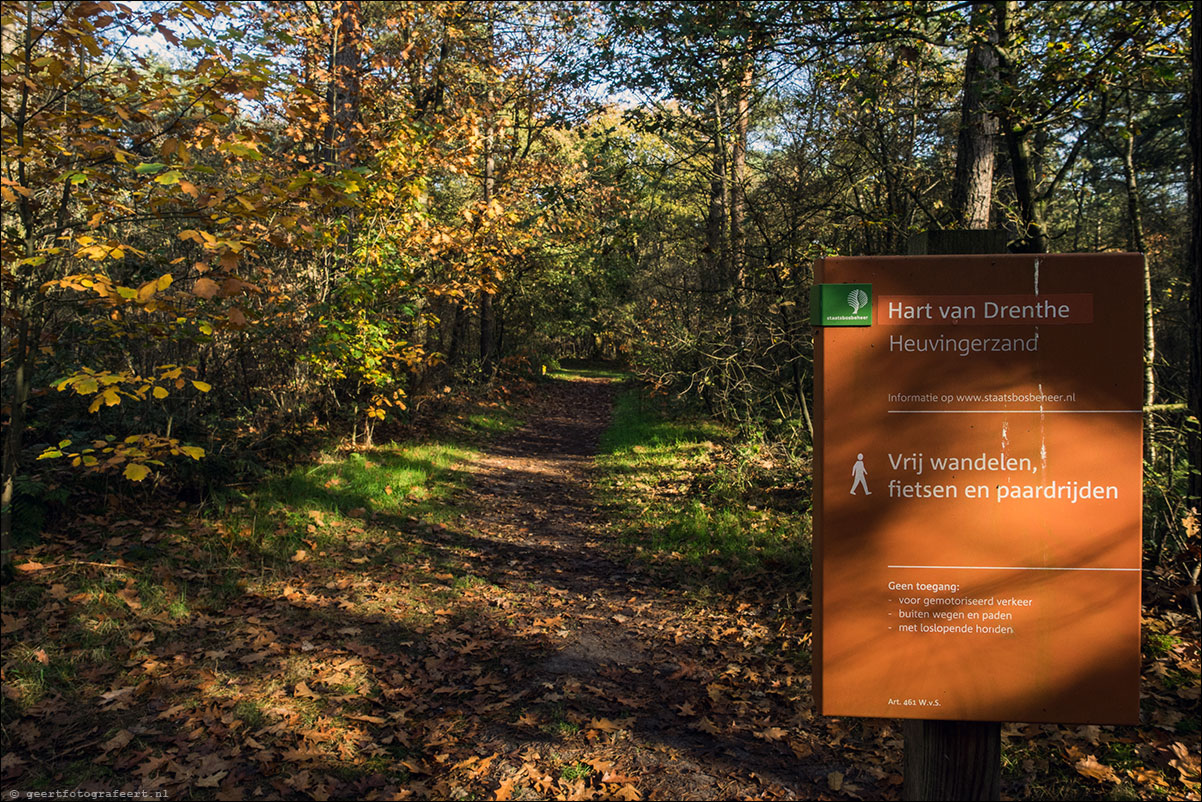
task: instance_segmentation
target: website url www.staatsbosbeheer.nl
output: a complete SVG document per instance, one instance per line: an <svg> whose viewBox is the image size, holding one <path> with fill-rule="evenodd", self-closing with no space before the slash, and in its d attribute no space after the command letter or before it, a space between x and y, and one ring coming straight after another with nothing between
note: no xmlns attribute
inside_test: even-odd
<svg viewBox="0 0 1202 802"><path fill-rule="evenodd" d="M890 393L887 400L891 403L925 403L948 404L976 403L1027 404L1062 403L1072 403L1076 401L1076 393L1053 393L1020 392L1016 393L990 393L970 394L948 393Z"/></svg>

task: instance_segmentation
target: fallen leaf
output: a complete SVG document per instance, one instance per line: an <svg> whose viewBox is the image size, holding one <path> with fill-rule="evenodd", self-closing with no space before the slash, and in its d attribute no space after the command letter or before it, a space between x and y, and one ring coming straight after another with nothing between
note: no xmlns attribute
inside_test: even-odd
<svg viewBox="0 0 1202 802"><path fill-rule="evenodd" d="M828 785L832 791L838 791L843 787L844 779L843 773L837 771L831 772L827 775L827 781Z"/></svg>
<svg viewBox="0 0 1202 802"><path fill-rule="evenodd" d="M797 741L790 741L789 745L795 756L799 758L805 758L809 756L813 753L813 749L808 743Z"/></svg>
<svg viewBox="0 0 1202 802"><path fill-rule="evenodd" d="M787 731L778 727L770 727L762 731L754 733L755 737L770 741L776 741L782 739L787 733Z"/></svg>
<svg viewBox="0 0 1202 802"><path fill-rule="evenodd" d="M500 784L493 794L493 799L503 801L508 800L512 800L514 791L514 787L519 775L515 775Z"/></svg>
<svg viewBox="0 0 1202 802"><path fill-rule="evenodd" d="M11 633L19 630L25 627L28 622L28 618L17 618L5 613L0 614L0 627L6 633Z"/></svg>
<svg viewBox="0 0 1202 802"><path fill-rule="evenodd" d="M1088 755L1074 762L1074 767L1081 775L1100 782L1109 782L1117 784L1120 780L1112 768L1098 762L1094 755Z"/></svg>
<svg viewBox="0 0 1202 802"><path fill-rule="evenodd" d="M24 759L12 752L7 752L0 757L0 771L2 771L5 778L14 778L24 773L24 766L28 764Z"/></svg>
<svg viewBox="0 0 1202 802"><path fill-rule="evenodd" d="M133 738L133 733L126 729L122 729L108 741L101 745L101 750L105 753L122 748L128 744Z"/></svg>
<svg viewBox="0 0 1202 802"><path fill-rule="evenodd" d="M206 777L197 778L196 783L198 787L217 788L222 778L229 774L228 770L223 770Z"/></svg>
<svg viewBox="0 0 1202 802"><path fill-rule="evenodd" d="M601 782L604 784L628 784L636 782L637 778L620 773L612 772L602 772Z"/></svg>

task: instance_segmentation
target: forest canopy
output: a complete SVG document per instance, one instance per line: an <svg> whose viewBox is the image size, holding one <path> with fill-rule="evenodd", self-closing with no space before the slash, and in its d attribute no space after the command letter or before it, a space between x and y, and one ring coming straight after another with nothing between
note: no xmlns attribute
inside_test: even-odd
<svg viewBox="0 0 1202 802"><path fill-rule="evenodd" d="M540 371L567 357L617 359L662 391L694 398L715 414L805 451L810 439L811 332L805 314L814 258L829 254L899 254L923 231L984 229L1012 252L1136 250L1147 254L1146 396L1151 467L1171 487L1182 486L1189 348L1198 346L1190 317L1189 2L521 2L338 2L14 2L3 5L3 368L5 549L19 498L44 499L76 480L209 484L215 477L250 476L318 428L341 425L369 444L379 428L414 420L423 403L466 384Z"/></svg>

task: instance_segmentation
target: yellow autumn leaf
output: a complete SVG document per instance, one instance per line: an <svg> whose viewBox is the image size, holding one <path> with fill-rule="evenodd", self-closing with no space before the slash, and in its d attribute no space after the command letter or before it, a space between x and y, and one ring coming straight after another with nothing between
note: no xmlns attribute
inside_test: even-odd
<svg viewBox="0 0 1202 802"><path fill-rule="evenodd" d="M198 380L193 380L192 383L196 389L202 392L209 392L211 389L211 385L206 382Z"/></svg>
<svg viewBox="0 0 1202 802"><path fill-rule="evenodd" d="M153 396L157 399L162 399L168 397L168 391L164 388L160 386L155 386L152 391Z"/></svg>
<svg viewBox="0 0 1202 802"><path fill-rule="evenodd" d="M123 473L126 478L135 481L141 481L149 475L150 471L144 464L132 463L127 465Z"/></svg>

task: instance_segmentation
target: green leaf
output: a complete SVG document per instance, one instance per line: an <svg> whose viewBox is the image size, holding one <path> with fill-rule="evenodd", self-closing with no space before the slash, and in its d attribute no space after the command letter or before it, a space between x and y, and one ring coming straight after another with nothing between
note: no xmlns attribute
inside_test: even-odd
<svg viewBox="0 0 1202 802"><path fill-rule="evenodd" d="M135 168L135 172L139 174L154 174L166 169L167 165L163 163L155 162L150 163L144 163L139 165Z"/></svg>

